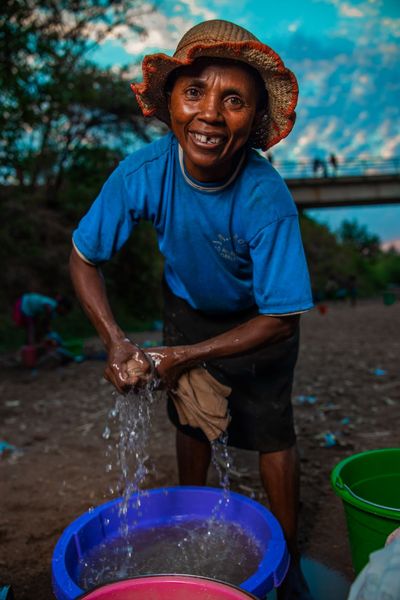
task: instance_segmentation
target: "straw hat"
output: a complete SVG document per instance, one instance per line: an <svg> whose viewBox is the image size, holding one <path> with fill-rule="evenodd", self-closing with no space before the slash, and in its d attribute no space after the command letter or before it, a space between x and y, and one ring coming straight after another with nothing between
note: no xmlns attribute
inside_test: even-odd
<svg viewBox="0 0 400 600"><path fill-rule="evenodd" d="M245 29L233 23L222 20L210 20L196 25L185 34L179 43L173 57L160 53L145 56L142 63L143 83L132 83L131 87L145 117L155 116L170 126L170 119L166 96L164 89L169 74L175 69L192 64L195 59L202 57L225 58L244 62L257 70L265 84L269 101L263 116L252 133L250 140L251 146L266 150L288 135L293 127L296 115L295 111L298 95L297 81L293 73L285 67L280 57L268 46L260 42L255 36Z"/></svg>

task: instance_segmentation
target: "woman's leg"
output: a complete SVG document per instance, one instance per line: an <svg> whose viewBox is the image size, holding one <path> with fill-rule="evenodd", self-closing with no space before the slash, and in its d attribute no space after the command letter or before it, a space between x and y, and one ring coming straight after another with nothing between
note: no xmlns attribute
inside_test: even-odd
<svg viewBox="0 0 400 600"><path fill-rule="evenodd" d="M176 445L179 480L180 485L197 485L201 486L206 485L207 478L207 474L211 459L211 448L209 442L201 441L186 434L179 430L176 431Z"/></svg>
<svg viewBox="0 0 400 600"><path fill-rule="evenodd" d="M292 557L297 558L299 553L297 546L297 534L299 503L299 459L296 445L292 447L278 452L260 453L259 464L261 481L268 496L271 510L280 523L282 528Z"/></svg>
<svg viewBox="0 0 400 600"><path fill-rule="evenodd" d="M291 563L287 576L277 591L277 600L312 600L310 592L300 567L300 555L297 537L299 506L299 459L296 445L286 450L268 453L260 453L260 477L265 490L268 496L271 510L281 525L291 557Z"/></svg>

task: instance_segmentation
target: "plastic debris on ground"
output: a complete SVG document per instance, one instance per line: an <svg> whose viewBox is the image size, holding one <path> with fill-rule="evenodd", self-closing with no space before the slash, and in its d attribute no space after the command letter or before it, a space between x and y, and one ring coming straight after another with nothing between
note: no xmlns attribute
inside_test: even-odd
<svg viewBox="0 0 400 600"><path fill-rule="evenodd" d="M5 407L10 408L16 408L20 406L20 401L18 400L7 400L9 401L5 401Z"/></svg>
<svg viewBox="0 0 400 600"><path fill-rule="evenodd" d="M299 395L295 397L295 402L300 405L314 405L317 401L317 397L313 395Z"/></svg>
<svg viewBox="0 0 400 600"><path fill-rule="evenodd" d="M373 370L373 374L377 376L382 376L386 375L387 371L383 369L377 368Z"/></svg>
<svg viewBox="0 0 400 600"><path fill-rule="evenodd" d="M313 437L320 441L320 446L324 448L331 448L337 446L342 446L347 445L340 439L342 434L340 431L331 432L333 431L326 431L328 432L323 432Z"/></svg>
<svg viewBox="0 0 400 600"><path fill-rule="evenodd" d="M337 445L338 443L337 437L333 433L329 432L328 432L324 434L323 435L323 447L329 448Z"/></svg>
<svg viewBox="0 0 400 600"><path fill-rule="evenodd" d="M4 454L11 453L15 451L16 451L16 447L3 440L0 440L0 454Z"/></svg>
<svg viewBox="0 0 400 600"><path fill-rule="evenodd" d="M320 440L320 446L326 448L330 448L336 446L349 447L353 446L349 440L349 436L352 430L354 430L355 426L352 422L351 417L345 416L338 421L338 425L337 429L328 431L322 432L314 436L314 439Z"/></svg>

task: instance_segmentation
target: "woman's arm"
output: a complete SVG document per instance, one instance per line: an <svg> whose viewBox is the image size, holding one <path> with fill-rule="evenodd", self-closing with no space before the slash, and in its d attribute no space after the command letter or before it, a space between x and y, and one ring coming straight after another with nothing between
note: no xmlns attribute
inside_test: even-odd
<svg viewBox="0 0 400 600"><path fill-rule="evenodd" d="M259 315L224 333L196 344L170 347L155 348L148 352L154 363L158 373L167 386L173 385L179 373L186 369L205 361L247 353L265 345L272 344L291 337L298 327L299 315L283 316L273 316Z"/></svg>
<svg viewBox="0 0 400 600"><path fill-rule="evenodd" d="M70 258L70 274L78 298L85 312L96 329L108 353L108 359L105 371L105 377L122 393L130 387L146 380L146 376L150 371L149 360L139 347L130 340L116 322L109 303L103 277L99 268L84 261L73 247Z"/></svg>

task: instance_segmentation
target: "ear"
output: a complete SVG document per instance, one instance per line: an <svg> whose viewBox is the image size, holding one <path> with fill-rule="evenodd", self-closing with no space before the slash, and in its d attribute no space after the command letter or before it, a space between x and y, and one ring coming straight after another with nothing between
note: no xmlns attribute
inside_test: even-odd
<svg viewBox="0 0 400 600"><path fill-rule="evenodd" d="M167 92L166 93L167 105L169 113L171 110L171 92L169 91Z"/></svg>

